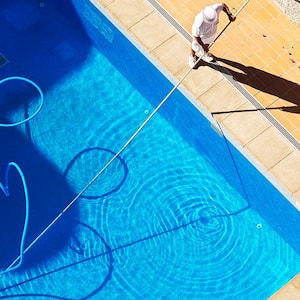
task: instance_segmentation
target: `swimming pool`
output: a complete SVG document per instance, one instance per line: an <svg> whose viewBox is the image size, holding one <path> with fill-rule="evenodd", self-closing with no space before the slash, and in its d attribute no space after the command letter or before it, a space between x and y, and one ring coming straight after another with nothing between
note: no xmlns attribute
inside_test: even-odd
<svg viewBox="0 0 300 300"><path fill-rule="evenodd" d="M280 193L222 136L212 129L211 123L177 90L161 109L125 150L36 244L26 253L24 265L16 271L3 274L0 279L0 298L66 299L265 299L300 271L298 227L300 223L298 213ZM88 1L73 1L76 11L71 5L61 1L37 2L17 0L1 2L0 25L5 28L1 52L10 62L0 68L1 77L18 76L29 78L42 89L44 97L43 108L37 116L20 126L0 129L2 144L0 166L3 173L8 161L15 161L21 166L27 181L30 203L30 218L27 236L27 246L59 214L126 142L171 89L173 85ZM11 197L0 197L1 268L5 269L18 254L18 245L24 213L24 202L19 177L13 172L9 178ZM7 100L1 100L1 122L15 122L32 114L39 105L40 97L35 87L18 79L0 84L1 99L20 99L21 104L7 105Z"/></svg>

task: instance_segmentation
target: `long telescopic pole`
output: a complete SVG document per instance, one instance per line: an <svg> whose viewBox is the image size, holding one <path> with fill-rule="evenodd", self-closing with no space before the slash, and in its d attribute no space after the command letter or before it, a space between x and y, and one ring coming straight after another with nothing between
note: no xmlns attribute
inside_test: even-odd
<svg viewBox="0 0 300 300"><path fill-rule="evenodd" d="M92 179L73 199L52 221L35 239L31 242L23 252L23 255L44 235L63 215L83 194L96 180L112 163L129 145L146 125L153 117L156 113L169 98L193 69L192 66L183 76L167 95L159 104L154 110L135 132L114 156L111 160L106 163L105 165ZM12 268L17 262L21 258L18 256L9 266L4 272L0 273L0 275ZM237 16L250 0L247 0L239 10L235 16ZM217 40L229 25L231 22L227 24L227 25L216 38L213 43ZM201 55L195 64L203 57Z"/></svg>

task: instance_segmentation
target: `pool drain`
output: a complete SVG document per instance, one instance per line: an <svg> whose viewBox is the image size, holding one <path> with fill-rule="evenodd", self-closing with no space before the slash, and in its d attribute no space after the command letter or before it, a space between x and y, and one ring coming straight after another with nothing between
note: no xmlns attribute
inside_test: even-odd
<svg viewBox="0 0 300 300"><path fill-rule="evenodd" d="M0 67L1 67L7 63L8 61L5 56L4 57L1 53L0 55Z"/></svg>

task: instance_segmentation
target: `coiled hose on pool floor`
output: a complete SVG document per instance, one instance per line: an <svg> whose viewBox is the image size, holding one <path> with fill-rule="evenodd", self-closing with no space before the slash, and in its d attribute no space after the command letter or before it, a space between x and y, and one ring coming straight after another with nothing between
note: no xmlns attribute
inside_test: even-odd
<svg viewBox="0 0 300 300"><path fill-rule="evenodd" d="M10 197L9 186L9 174L11 167L14 167L17 171L21 179L23 186L25 202L25 216L22 233L19 250L19 256L9 267L2 271L0 269L0 276L6 273L14 270L20 267L23 263L24 251L25 242L29 219L29 199L27 186L24 174L19 166L16 162L9 162L6 167L4 184L0 183L0 188L3 192L6 197ZM0 127L12 127L17 126L29 121L37 115L41 110L44 103L44 96L42 91L38 85L31 80L24 77L15 76L11 77L8 77L4 79L0 80L0 84L8 81L15 80L19 80L27 82L34 86L38 91L40 95L40 101L37 110L30 116L20 121L13 123L0 123Z"/></svg>

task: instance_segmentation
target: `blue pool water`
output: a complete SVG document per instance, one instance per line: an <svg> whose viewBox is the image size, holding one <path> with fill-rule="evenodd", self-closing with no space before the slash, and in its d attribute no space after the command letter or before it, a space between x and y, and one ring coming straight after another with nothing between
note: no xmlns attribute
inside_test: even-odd
<svg viewBox="0 0 300 300"><path fill-rule="evenodd" d="M133 141L58 220L38 240L26 253L21 268L0 276L0 299L249 299L266 299L300 271L299 213L226 139L213 130L210 122L177 90ZM0 52L9 61L0 68L0 80L12 76L28 77L42 89L44 97L43 109L28 122L14 127L0 127L1 146L0 167L2 184L6 165L11 161L17 162L26 177L30 204L30 213L25 245L29 245L76 196L129 139L173 86L111 23L88 1L43 1L7 0L0 3L0 23L3 33ZM17 172L10 170L9 177L10 197L0 194L0 269L5 270L18 255L25 210L22 182ZM0 84L0 124L8 124L28 118L39 108L41 98L36 88L28 82L15 79Z"/></svg>

